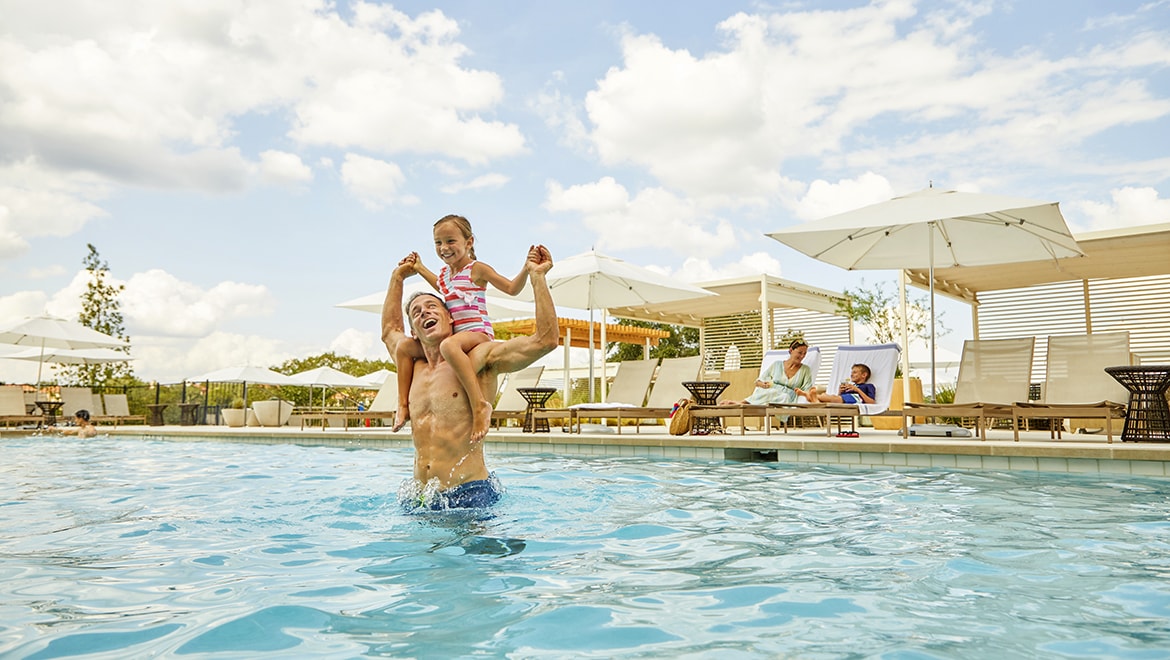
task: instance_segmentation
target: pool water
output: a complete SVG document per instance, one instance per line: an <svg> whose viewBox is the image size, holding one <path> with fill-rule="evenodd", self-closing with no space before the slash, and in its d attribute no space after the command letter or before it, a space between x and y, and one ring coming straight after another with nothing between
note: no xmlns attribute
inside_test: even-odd
<svg viewBox="0 0 1170 660"><path fill-rule="evenodd" d="M859 472L768 464L625 458L488 455L507 492L489 516L457 512L406 515L394 497L411 464L410 451L118 439L19 438L0 440L0 656L21 658L182 656L189 657L629 657L808 658L1167 657L1170 647L1170 481L1021 473Z"/></svg>

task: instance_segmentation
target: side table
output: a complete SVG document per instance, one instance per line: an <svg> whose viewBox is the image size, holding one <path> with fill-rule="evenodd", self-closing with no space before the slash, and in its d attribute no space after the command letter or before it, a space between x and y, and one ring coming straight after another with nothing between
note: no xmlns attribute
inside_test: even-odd
<svg viewBox="0 0 1170 660"><path fill-rule="evenodd" d="M34 401L35 405L42 410L42 425L45 427L55 426L57 422L56 415L59 410L63 407L64 402L60 401Z"/></svg>
<svg viewBox="0 0 1170 660"><path fill-rule="evenodd" d="M1170 365L1134 365L1106 367L1105 371L1126 388L1130 393L1123 430L1121 437L1122 441L1141 441L1164 442L1170 441L1170 406L1165 395L1170 387Z"/></svg>
<svg viewBox="0 0 1170 660"><path fill-rule="evenodd" d="M187 426L196 424L196 413L200 404L198 403L180 403L178 405L180 409L180 425Z"/></svg>
<svg viewBox="0 0 1170 660"><path fill-rule="evenodd" d="M550 427L548 419L534 419L533 411L542 408L551 396L556 392L556 388L529 387L527 388L520 388L516 390L527 403L525 414L523 432L550 432Z"/></svg>
<svg viewBox="0 0 1170 660"><path fill-rule="evenodd" d="M696 405L712 406L718 404L718 396L731 384L727 381L684 381L680 383L691 393L695 400ZM691 435L703 435L723 432L722 421L720 417L692 416L693 421Z"/></svg>
<svg viewBox="0 0 1170 660"><path fill-rule="evenodd" d="M149 413L147 420L150 426L161 426L164 424L163 417L163 412L169 404L148 404L147 406Z"/></svg>

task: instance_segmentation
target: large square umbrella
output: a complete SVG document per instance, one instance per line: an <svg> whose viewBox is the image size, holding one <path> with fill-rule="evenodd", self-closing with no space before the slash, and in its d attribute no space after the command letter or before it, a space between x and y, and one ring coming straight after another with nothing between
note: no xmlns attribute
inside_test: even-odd
<svg viewBox="0 0 1170 660"><path fill-rule="evenodd" d="M122 339L96 331L77 322L49 316L36 316L23 319L0 327L0 344L11 344L39 348L42 356L47 349L83 349L124 347L125 343ZM45 360L41 357L38 361L37 383L40 383L43 364Z"/></svg>
<svg viewBox="0 0 1170 660"><path fill-rule="evenodd" d="M322 405L324 409L324 390L328 387L367 387L366 382L354 376L328 366L322 366L293 374L288 377L299 384L308 386L310 390L310 402L313 398L313 387L322 387L323 400Z"/></svg>
<svg viewBox="0 0 1170 660"><path fill-rule="evenodd" d="M818 260L848 269L896 269L925 268L930 270L931 341L932 363L935 350L934 267L990 265L1043 260L1082 255L1056 203L1015 197L927 188L910 194L815 221L769 233L770 237ZM903 371L908 372L908 352L903 352ZM932 394L935 389L932 365ZM904 309L904 283L901 289Z"/></svg>
<svg viewBox="0 0 1170 660"><path fill-rule="evenodd" d="M601 342L604 347L606 338L605 320L608 308L651 304L714 295L711 291L673 279L651 270L591 250L556 262L548 274L547 281L555 304L590 311L590 370L589 395L592 400L594 353L592 332L593 310L602 310ZM604 361L602 371L602 398L605 399L604 379ZM568 361L566 357L566 392L568 379ZM531 289L527 287L522 295L531 296Z"/></svg>

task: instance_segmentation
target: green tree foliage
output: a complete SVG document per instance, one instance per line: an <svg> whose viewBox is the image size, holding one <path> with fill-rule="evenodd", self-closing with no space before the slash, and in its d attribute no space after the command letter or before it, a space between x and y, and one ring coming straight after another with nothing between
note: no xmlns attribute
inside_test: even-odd
<svg viewBox="0 0 1170 660"><path fill-rule="evenodd" d="M390 360L367 360L328 352L319 355L287 360L278 366L272 367L274 371L289 375L316 368L327 366L357 377L383 369L395 372L396 368ZM254 390L263 396L278 396L297 405L321 405L322 388L316 388L313 392L314 403L309 401L310 389L304 386L281 386ZM330 392L335 395L340 394L344 404L356 405L359 401L367 405L376 393L377 387L369 388L330 388Z"/></svg>
<svg viewBox="0 0 1170 660"><path fill-rule="evenodd" d="M108 281L109 267L92 244L86 244L89 251L82 263L88 272L89 280L86 290L82 295L82 307L79 317L80 324L122 340L125 344L115 349L130 355L130 339L125 333L118 295L124 290L124 285L114 285ZM56 366L59 382L90 386L117 385L130 385L139 382L134 378L131 363L127 361L92 365L60 365Z"/></svg>
<svg viewBox="0 0 1170 660"><path fill-rule="evenodd" d="M622 320L622 325L666 331L670 333L669 337L661 339L658 345L650 348L650 357L670 358L699 355L699 329L638 320ZM625 343L609 342L606 347L607 361L612 362L643 359L644 346Z"/></svg>
<svg viewBox="0 0 1170 660"><path fill-rule="evenodd" d="M863 280L860 288L853 290L847 289L843 290L844 300L838 302L838 310L845 315L869 329L875 343L901 343L902 339L901 317L897 295L887 290L883 283L874 284L871 288L866 288ZM916 299L909 297L907 303L907 333L910 338L929 339L931 330L929 302L925 296L921 296ZM943 314L940 312L936 314L936 332L939 337L947 332L942 322Z"/></svg>

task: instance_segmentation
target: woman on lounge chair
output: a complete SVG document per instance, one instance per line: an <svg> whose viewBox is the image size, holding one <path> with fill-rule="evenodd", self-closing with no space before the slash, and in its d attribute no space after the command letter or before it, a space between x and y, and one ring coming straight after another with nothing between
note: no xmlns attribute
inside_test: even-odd
<svg viewBox="0 0 1170 660"><path fill-rule="evenodd" d="M807 390L811 384L811 369L802 363L808 351L808 346L804 341L794 340L789 347L789 356L786 360L774 362L755 384L756 388L744 401L724 401L725 404L765 405L769 404L792 403L796 401L798 390Z"/></svg>

